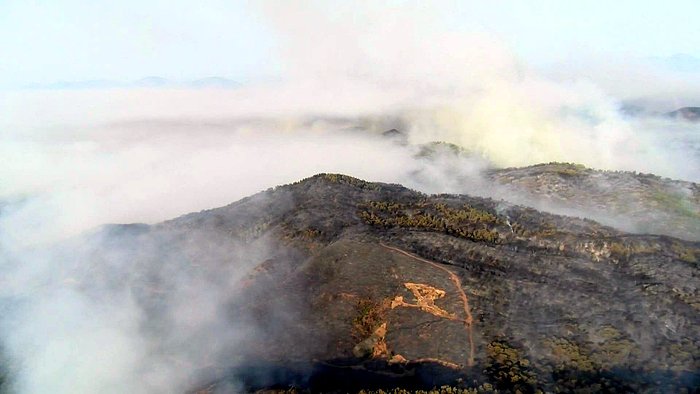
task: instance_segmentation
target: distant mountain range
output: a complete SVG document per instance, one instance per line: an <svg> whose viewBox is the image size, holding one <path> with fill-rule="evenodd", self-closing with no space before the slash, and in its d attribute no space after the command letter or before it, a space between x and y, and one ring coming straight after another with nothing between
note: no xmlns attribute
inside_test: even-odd
<svg viewBox="0 0 700 394"><path fill-rule="evenodd" d="M673 118L678 119L685 120L693 122L700 122L700 107L684 107L677 110L669 112L667 115Z"/></svg>
<svg viewBox="0 0 700 394"><path fill-rule="evenodd" d="M139 88L202 88L233 89L242 86L239 82L222 77L215 76L192 80L174 80L156 76L150 76L135 81L99 80L73 81L67 81L45 84L34 84L25 87L31 89L68 90L95 89Z"/></svg>
<svg viewBox="0 0 700 394"><path fill-rule="evenodd" d="M626 116L634 118L639 117L657 117L661 118L665 117L683 121L696 122L700 121L700 106L689 106L681 107L671 111L655 111L648 108L643 104L631 102L627 103L623 103L619 109L620 113Z"/></svg>

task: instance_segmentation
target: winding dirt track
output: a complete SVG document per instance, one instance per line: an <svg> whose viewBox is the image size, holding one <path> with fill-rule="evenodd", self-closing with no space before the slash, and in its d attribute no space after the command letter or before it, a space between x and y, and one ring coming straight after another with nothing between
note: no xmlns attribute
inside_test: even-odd
<svg viewBox="0 0 700 394"><path fill-rule="evenodd" d="M470 354L466 364L470 367L474 365L474 346L472 329L473 319L470 309L467 295L462 288L461 282L457 275L439 263L425 259L398 248L390 246L380 242L380 245L385 248L392 251L406 256L421 262L426 263L447 273L454 284L463 304L465 315L464 323L468 338Z"/></svg>

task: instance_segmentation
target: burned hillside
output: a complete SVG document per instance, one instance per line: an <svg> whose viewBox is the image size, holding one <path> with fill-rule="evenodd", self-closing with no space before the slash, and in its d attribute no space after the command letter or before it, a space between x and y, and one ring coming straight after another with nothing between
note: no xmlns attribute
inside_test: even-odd
<svg viewBox="0 0 700 394"><path fill-rule="evenodd" d="M665 236L628 234L592 221L549 214L499 201L462 195L426 195L397 185L366 182L346 175L321 174L293 184L271 189L224 207L190 214L155 225L112 225L90 235L97 241L79 250L67 244L61 252L90 256L91 267L66 267L63 274L80 293L110 286L116 294L132 294L144 315L139 331L160 341L163 352L171 341L193 340L209 354L186 372L189 388L218 391L293 387L315 391L403 388L422 389L443 385L487 391L491 388L516 391L625 390L673 391L698 388L700 353L700 298L698 282L699 244ZM193 298L195 307L206 310L211 298L186 292L189 277L207 282L216 298L217 330L202 329L201 336L178 337L179 311L171 305L184 296ZM222 329L237 335L213 338Z"/></svg>

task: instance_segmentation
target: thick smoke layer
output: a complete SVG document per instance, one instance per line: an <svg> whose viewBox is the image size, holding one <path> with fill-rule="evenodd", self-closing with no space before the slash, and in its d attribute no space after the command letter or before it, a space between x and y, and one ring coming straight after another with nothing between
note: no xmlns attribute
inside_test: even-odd
<svg viewBox="0 0 700 394"><path fill-rule="evenodd" d="M236 295L238 279L269 253L264 244L252 246L213 244L211 259L221 261L227 275L188 275L189 270L169 271L188 262L161 250L159 240L148 240L154 249L142 252L114 249L115 261L133 261L133 265L110 264L110 256L96 256L90 252L109 240L109 232L92 238L80 235L104 223L157 222L193 211L224 205L271 186L291 182L321 172L338 172L370 180L399 183L427 192L446 192L504 196L481 178L481 169L560 161L577 162L594 168L639 171L698 182L700 178L699 126L658 118L630 118L620 113L623 87L596 83L596 78L560 77L554 79L521 63L497 37L474 32L436 30L423 10L376 8L329 10L280 4L260 9L280 35L279 48L286 67L282 81L227 90L120 89L101 91L4 92L0 98L0 158L0 262L4 274L0 282L2 346L14 388L22 392L174 392L203 377L191 369L204 366L221 367L221 359L231 362L252 330L220 312ZM137 304L134 287L111 278L129 277L139 262L152 267L164 287L176 289L162 307L170 325L147 327L149 307ZM426 157L421 145L434 141L454 142L472 154L458 156L445 149ZM59 242L79 242L81 255L64 255L55 245ZM406 134L405 143L380 134L391 127ZM80 275L102 279L85 284ZM639 96L653 96L653 90Z"/></svg>

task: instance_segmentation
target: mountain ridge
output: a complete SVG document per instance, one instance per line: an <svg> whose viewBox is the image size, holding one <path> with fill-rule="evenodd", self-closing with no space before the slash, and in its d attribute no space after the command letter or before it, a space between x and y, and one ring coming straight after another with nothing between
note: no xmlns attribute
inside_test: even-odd
<svg viewBox="0 0 700 394"><path fill-rule="evenodd" d="M139 234L118 249L144 250L153 239L164 240L172 254L185 257L185 265L220 277L220 267L242 263L220 261L205 251L236 243L243 246L263 243L267 254L252 258L230 309L238 321L257 328L237 360L227 357L232 367L209 375L199 385L213 392L234 383L248 390L294 385L313 391L406 387L416 389L449 384L486 391L488 387L524 392L583 389L672 390L696 387L700 379L695 372L700 355L698 273L699 244L665 236L633 235L587 220L548 214L490 199L460 195L426 195L398 185L374 183L339 174L319 174L292 184L276 187L217 209L185 215L150 227L150 235ZM465 331L464 297L473 316L473 351ZM144 286L162 293L162 278ZM269 372L259 376L253 365ZM139 265L150 266L148 255Z"/></svg>

